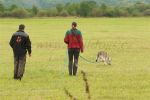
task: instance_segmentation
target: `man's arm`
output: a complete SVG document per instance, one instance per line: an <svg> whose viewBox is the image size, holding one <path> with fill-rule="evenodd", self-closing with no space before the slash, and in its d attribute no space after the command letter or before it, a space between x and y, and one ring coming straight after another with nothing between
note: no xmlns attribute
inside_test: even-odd
<svg viewBox="0 0 150 100"><path fill-rule="evenodd" d="M65 35L64 41L67 45L69 43L68 34L68 30Z"/></svg>
<svg viewBox="0 0 150 100"><path fill-rule="evenodd" d="M14 36L12 36L10 40L9 44L13 49L14 39L13 41Z"/></svg>
<svg viewBox="0 0 150 100"><path fill-rule="evenodd" d="M81 51L82 53L84 51L84 47L83 42L82 33L79 31L78 30L79 35L78 39L79 37L79 43Z"/></svg>
<svg viewBox="0 0 150 100"><path fill-rule="evenodd" d="M32 51L31 48L31 42L29 37L28 35L26 45L29 56L31 56Z"/></svg>

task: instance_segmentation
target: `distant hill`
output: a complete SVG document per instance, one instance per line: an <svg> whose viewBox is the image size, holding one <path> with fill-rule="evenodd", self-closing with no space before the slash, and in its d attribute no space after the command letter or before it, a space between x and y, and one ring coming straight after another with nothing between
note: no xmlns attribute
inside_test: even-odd
<svg viewBox="0 0 150 100"><path fill-rule="evenodd" d="M90 1L90 0L0 0L1 4L2 3L7 7L8 7L13 4L17 4L15 5L24 7L28 8L33 6L31 5L35 5L39 7L40 8L46 8L53 7L57 4L62 3L62 4L71 3L75 3L83 1ZM91 0L92 1L94 1L98 3L98 4L102 4L104 3L108 5L114 6L118 5L119 6L126 6L134 4L138 2L144 3L146 4L150 4L150 0Z"/></svg>

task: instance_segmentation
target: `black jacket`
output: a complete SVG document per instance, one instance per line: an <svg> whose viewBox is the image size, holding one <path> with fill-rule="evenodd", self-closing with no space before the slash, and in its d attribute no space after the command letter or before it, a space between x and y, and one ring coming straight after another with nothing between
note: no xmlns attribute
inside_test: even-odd
<svg viewBox="0 0 150 100"><path fill-rule="evenodd" d="M26 55L27 52L27 50L30 55L31 53L31 42L29 36L23 31L17 31L17 32L13 34L9 44L10 44L10 45L12 48L15 56L22 56Z"/></svg>

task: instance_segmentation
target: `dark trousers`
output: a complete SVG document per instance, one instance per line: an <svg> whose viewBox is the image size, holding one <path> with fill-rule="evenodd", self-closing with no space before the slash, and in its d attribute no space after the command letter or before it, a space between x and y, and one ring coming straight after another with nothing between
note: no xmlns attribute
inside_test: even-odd
<svg viewBox="0 0 150 100"><path fill-rule="evenodd" d="M20 79L20 81L23 76L25 68L26 60L26 55L22 56L14 56L14 79Z"/></svg>
<svg viewBox="0 0 150 100"><path fill-rule="evenodd" d="M69 48L68 50L69 62L69 66L68 67L69 71L69 75L76 75L78 66L78 61L80 50L79 48Z"/></svg>

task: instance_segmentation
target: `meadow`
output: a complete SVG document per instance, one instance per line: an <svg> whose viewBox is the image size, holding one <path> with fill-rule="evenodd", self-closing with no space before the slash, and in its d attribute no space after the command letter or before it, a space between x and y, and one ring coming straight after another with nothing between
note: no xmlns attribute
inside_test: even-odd
<svg viewBox="0 0 150 100"><path fill-rule="evenodd" d="M90 88L91 96L91 100L150 100L150 33L150 18L146 18L140 17L142 18L50 18L16 19L10 19L8 18L0 19L0 100L70 100L70 98L65 94L64 89L65 88L71 92L71 94L78 98L78 100L87 100L87 96L85 92L85 87L84 82L82 78L81 70L85 71L87 75L88 81ZM66 46L63 41L64 36L66 31L71 28L71 23L75 20L78 24L78 29L80 29L83 35L85 47L85 51L81 55L91 61L95 61L97 52L103 50L108 52L112 59L112 65L110 66L105 65L102 63L91 63L87 62L80 58L79 59L78 73L76 77L71 77L68 75L67 58L67 50ZM26 70L22 81L13 80L13 55L12 50L9 45L9 41L13 33L18 30L18 25L22 23L26 25L25 31L29 34L32 42L32 57L30 58L27 56Z"/></svg>

